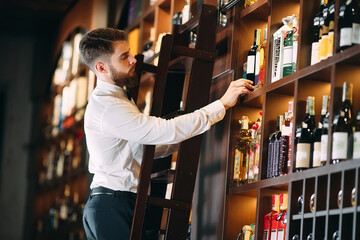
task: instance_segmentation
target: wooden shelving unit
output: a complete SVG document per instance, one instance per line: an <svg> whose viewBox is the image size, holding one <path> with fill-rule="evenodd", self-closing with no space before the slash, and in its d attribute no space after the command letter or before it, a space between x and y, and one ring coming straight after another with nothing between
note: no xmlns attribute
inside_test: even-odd
<svg viewBox="0 0 360 240"><path fill-rule="evenodd" d="M330 238L337 229L342 239L358 239L360 235L359 175L360 159L349 160L336 165L328 164L326 166L301 172L294 172L296 144L292 143L292 160L291 171L288 175L267 179L266 177L269 135L276 131L276 116L287 111L288 101L294 101L294 126L292 130L294 137L296 127L300 125L305 115L305 102L307 96L316 96L316 121L320 120L321 97L326 94L330 96L330 120L337 112L341 103L341 89L344 81L352 82L354 86L353 111L360 110L360 98L356 95L360 90L360 46L354 46L342 52L338 50L339 34L337 16L335 21L334 56L314 65L310 66L312 24L314 16L320 10L320 0L313 1L297 0L259 0L248 8L244 8L243 1L232 0L228 6L219 8L227 17L227 23L225 27L219 25L217 31L217 51L213 74L212 87L209 101L215 100L222 96L230 82L235 79L241 78L243 65L246 61L248 52L253 42L253 33L255 28L261 28L261 42L264 37L264 28L268 27L266 58L266 85L241 98L236 106L229 112L224 120L213 127L204 137L204 148L201 154L200 167L198 196L195 200L197 211L193 211L193 229L197 232L191 237L198 237L209 234L218 239L235 239L243 225L256 224L255 239L260 239L263 235L264 216L271 211L271 198L272 194L289 193L288 222L286 232L288 240L297 233L304 240L311 232L317 239ZM234 151L232 122L240 119L242 115L247 115L252 121L256 120L260 111L262 111L262 133L260 160L260 178L257 182L236 186L232 182ZM294 14L299 17L299 40L296 72L271 84L272 35L282 24L281 18ZM150 27L155 27L156 37L163 31L172 32L172 16L183 8L184 2L177 0L159 0L154 6L144 5L143 14L126 28L127 32L139 27L139 53L146 41L146 37ZM217 221L223 224L207 225L201 215L205 211L211 211L220 207L214 203L221 203ZM188 65L187 58L174 59L173 63L182 70ZM208 178L217 182L216 190L204 191ZM309 208L310 195L316 194L315 212L311 212ZM349 195L354 187L357 191L355 206L351 206ZM344 195L342 204L339 209L336 202L337 194L341 188ZM298 198L301 194L304 198L303 212L298 213ZM224 192L224 196L220 196L209 203L204 200L211 195L213 197L220 192ZM335 16L338 15L340 5L346 0L338 0L336 4ZM180 28L185 30L195 22L194 18ZM141 82L147 86L150 78L146 75ZM328 150L329 161L331 152L331 138L330 136ZM150 87L140 87L140 91L148 91ZM191 7L196 6L197 1L191 1ZM196 8L192 8L193 16L195 16ZM209 228L214 229L211 233L206 233ZM333 135L329 125L329 136ZM211 1L204 1L207 5Z"/></svg>
<svg viewBox="0 0 360 240"><path fill-rule="evenodd" d="M57 63L54 70L48 100L42 107L41 127L42 131L37 149L37 165L38 182L35 188L34 225L34 239L85 239L85 234L82 225L82 219L81 210L88 197L89 186L87 165L88 157L83 129L83 118L88 94L95 87L95 82L90 80L89 72L80 61L77 49L81 36L85 33L84 29L78 28L69 34L58 57ZM76 84L70 95L65 96L65 88L70 89L72 84ZM66 111L64 107L66 102L72 101L72 109ZM63 71L60 77L56 72ZM61 97L61 102L55 99ZM79 78L83 78L80 84Z"/></svg>
<svg viewBox="0 0 360 240"><path fill-rule="evenodd" d="M355 112L360 109L360 99L356 94L360 89L360 46L354 46L340 53L338 47L334 43L334 56L310 67L311 35L312 20L320 5L320 1L307 2L302 0L294 1L285 1L281 0L265 1L260 0L246 9L238 4L226 13L231 20L230 25L232 29L228 36L232 40L233 46L228 50L231 63L229 67L235 70L234 79L241 78L242 65L246 60L247 52L251 44L254 29L268 27L267 64L267 78L266 85L243 97L232 111L232 120L241 119L241 115L248 115L251 121L257 120L251 117L262 111L262 130L260 172L261 179L257 182L233 187L232 181L234 150L233 145L229 144L227 183L227 189L225 223L223 239L235 239L243 225L256 224L256 239L260 239L263 234L263 228L264 216L271 211L271 194L289 193L288 223L286 232L289 240L297 233L304 240L311 232L318 239L331 238L333 233L338 230L342 239L357 239L360 235L359 229L360 221L358 194L355 206L350 205L351 192L354 187L358 192L360 159L349 160L336 165L330 164L331 148L331 123L329 129L328 164L324 167L298 172L294 171L296 144L292 142L292 171L288 175L267 179L266 175L268 151L267 147L269 143L268 136L276 130L276 116L287 111L287 101L294 101L294 122L293 137L296 127L300 125L305 115L305 102L307 96L316 96L316 121L320 120L321 101L322 95L328 94L331 100L330 107L330 120L337 113L341 104L341 89L344 81L352 82L354 86L354 97L353 104ZM271 54L272 45L271 40L272 34L280 27L281 18L296 13L300 18L300 37L298 49L297 72L270 84ZM315 212L311 212L309 206L310 196L315 192ZM303 212L298 213L298 198L301 194L304 198ZM343 191L342 205L338 207L336 201L339 190ZM336 8L337 14L339 6L345 1L337 1ZM338 39L339 31L335 30L335 39Z"/></svg>

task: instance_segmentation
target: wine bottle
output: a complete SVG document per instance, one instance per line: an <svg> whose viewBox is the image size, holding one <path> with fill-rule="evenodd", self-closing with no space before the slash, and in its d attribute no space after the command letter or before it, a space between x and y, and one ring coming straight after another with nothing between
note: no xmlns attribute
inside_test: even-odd
<svg viewBox="0 0 360 240"><path fill-rule="evenodd" d="M260 46L259 48L260 56L259 65L260 63L259 72L259 80L258 87L263 87L265 83L266 62L266 56L267 38L267 27L265 27L264 37L264 41L263 42Z"/></svg>
<svg viewBox="0 0 360 240"><path fill-rule="evenodd" d="M349 149L349 138L352 132L352 125L351 121L352 115L352 101L353 87L352 83L344 82L343 86L342 105L339 113L339 117L336 123L334 122L333 130L332 159L332 163L335 164L350 158Z"/></svg>
<svg viewBox="0 0 360 240"><path fill-rule="evenodd" d="M311 65L313 65L319 62L319 43L320 25L320 18L319 16L315 16L313 23L312 32L312 40L311 59Z"/></svg>
<svg viewBox="0 0 360 240"><path fill-rule="evenodd" d="M279 170L280 150L281 152L280 146L281 148L281 142L283 119L283 115L278 115L277 120L277 130L275 133L275 141L273 146L274 150L273 161L273 177L279 176L280 175Z"/></svg>
<svg viewBox="0 0 360 240"><path fill-rule="evenodd" d="M284 118L282 128L281 138L280 149L279 169L279 171L280 175L284 175L288 173L287 163L288 159L288 155L289 139L289 133L291 130L287 124L287 121L285 121L289 118L288 116L288 112L286 112Z"/></svg>
<svg viewBox="0 0 360 240"><path fill-rule="evenodd" d="M322 28L322 34L320 42L320 47L319 45L320 51L319 49L320 60L324 60L327 59L328 47L328 42L329 24L328 11L329 9L327 4L327 0L324 0L324 6L322 12L322 17L320 23L320 24Z"/></svg>
<svg viewBox="0 0 360 240"><path fill-rule="evenodd" d="M360 159L360 109L357 113L357 115L355 125L355 131L353 137L353 153L352 155L354 159Z"/></svg>
<svg viewBox="0 0 360 240"><path fill-rule="evenodd" d="M323 124L322 128L321 139L321 147L320 158L321 166L325 166L327 161L328 145L328 137L329 117L329 113L328 109L329 103L329 97L328 95L324 95L323 98L322 108L321 113L323 117L324 113L325 113L325 117L324 118L322 117L323 120L322 124Z"/></svg>
<svg viewBox="0 0 360 240"><path fill-rule="evenodd" d="M335 0L330 0L329 5L329 12L327 18L325 22L329 22L329 26L328 41L328 49L327 56L329 57L333 56L334 31L334 27L335 9Z"/></svg>
<svg viewBox="0 0 360 240"><path fill-rule="evenodd" d="M326 95L323 96L321 115L321 118L319 122L317 123L315 133L314 131L313 138L314 143L313 148L313 156L312 167L317 167L321 166L321 140L322 132L324 121L326 117L328 100L328 96Z"/></svg>
<svg viewBox="0 0 360 240"><path fill-rule="evenodd" d="M340 50L342 51L346 49L354 44L359 44L360 42L360 32L359 34L360 28L360 17L359 8L356 0L348 0L345 2L347 3L340 6L339 15L340 40Z"/></svg>
<svg viewBox="0 0 360 240"><path fill-rule="evenodd" d="M295 170L297 171L301 171L307 169L311 166L310 161L311 161L311 157L312 135L315 124L315 97L311 96L310 96L308 97L307 98L307 102L306 109L307 113L305 119L302 123L301 132L300 137L298 138L296 155Z"/></svg>
<svg viewBox="0 0 360 240"><path fill-rule="evenodd" d="M256 51L256 55L255 74L255 86L258 87L262 87L264 82L262 80L260 84L260 69L263 68L264 68L264 51L265 53L264 46L265 48L266 44L266 40L267 28L265 28L265 37L264 42L265 42L265 46L263 42L261 45L259 40L258 45L258 47ZM259 35L261 35L261 31L259 28ZM260 36L259 39L260 40Z"/></svg>
<svg viewBox="0 0 360 240"><path fill-rule="evenodd" d="M255 29L254 34L254 42L249 51L247 59L247 79L251 80L253 81L253 85L255 85L255 74L256 56L256 51L260 42L260 29Z"/></svg>
<svg viewBox="0 0 360 240"><path fill-rule="evenodd" d="M293 29L293 49L292 58L293 56L292 63L292 68L293 72L296 72L297 58L298 47L299 31L298 17L294 14L292 15Z"/></svg>

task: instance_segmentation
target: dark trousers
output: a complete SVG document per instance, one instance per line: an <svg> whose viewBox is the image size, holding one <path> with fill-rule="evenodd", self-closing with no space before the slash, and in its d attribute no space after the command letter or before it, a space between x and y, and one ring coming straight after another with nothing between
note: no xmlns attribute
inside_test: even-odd
<svg viewBox="0 0 360 240"><path fill-rule="evenodd" d="M89 240L129 240L133 216L134 207L136 199L134 197L100 194L96 195L90 196L84 208L83 223L86 235Z"/></svg>

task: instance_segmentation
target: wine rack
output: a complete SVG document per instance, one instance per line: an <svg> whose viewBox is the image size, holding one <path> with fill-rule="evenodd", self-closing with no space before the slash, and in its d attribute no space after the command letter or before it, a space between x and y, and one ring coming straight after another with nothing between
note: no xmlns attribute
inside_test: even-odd
<svg viewBox="0 0 360 240"><path fill-rule="evenodd" d="M353 106L354 113L360 109L360 99L357 93L360 92L360 45L355 45L342 52L338 49L339 41L339 33L337 16L335 21L334 56L310 66L312 21L320 6L320 1L306 1L302 0L286 1L279 0L265 1L260 0L246 9L239 4L227 11L231 32L228 36L232 39L233 45L228 57L235 72L234 79L240 78L242 74L242 67L252 42L252 33L254 29L268 27L267 60L266 85L246 95L231 111L231 122L236 122L244 115L248 116L250 120L255 121L259 111L262 111L262 121L260 165L260 181L236 186L232 183L234 159L234 146L232 138L235 128L231 127L227 171L227 195L226 200L224 239L234 239L244 225L256 224L255 233L255 239L259 239L263 236L264 216L271 211L271 194L289 193L288 220L286 232L287 239L291 239L294 235L298 235L300 239L306 239L311 233L314 239L331 239L336 231L341 239L358 239L360 235L359 229L360 221L358 194L360 159L348 160L335 165L330 164L332 136L332 119L338 112L341 105L342 86L345 81L352 83L354 87ZM272 178L267 178L267 162L269 139L269 135L276 131L276 120L278 115L287 111L288 102L293 101L294 122L292 132L295 137L296 129L305 117L306 96L315 96L315 104L316 122L320 121L321 101L323 95L329 95L331 100L329 108L330 118L328 149L328 160L325 166L306 170L299 172L295 172L296 143L292 140L291 170L289 174ZM299 40L297 64L296 72L277 81L271 83L272 34L281 26L281 18L295 13L299 18ZM335 5L335 17L338 13L340 5L346 1L338 0ZM340 189L343 193L339 207L337 202ZM299 199L301 195L303 199L301 211L299 211ZM355 198L350 199L354 188L356 193ZM315 210L310 210L310 201Z"/></svg>

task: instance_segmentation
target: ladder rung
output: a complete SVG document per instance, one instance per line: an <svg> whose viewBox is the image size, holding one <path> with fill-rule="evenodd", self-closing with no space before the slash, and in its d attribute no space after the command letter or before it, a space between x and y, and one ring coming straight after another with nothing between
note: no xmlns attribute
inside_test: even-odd
<svg viewBox="0 0 360 240"><path fill-rule="evenodd" d="M196 15L194 16L196 17L191 18L189 21L184 24L182 24L179 28L179 34L181 34L186 31L189 30L190 30L196 27L199 23L200 15L198 14Z"/></svg>
<svg viewBox="0 0 360 240"><path fill-rule="evenodd" d="M152 205L159 206L164 208L175 209L181 210L190 211L191 207L191 203L183 202L182 201L170 200L162 198L149 196L148 199L148 203Z"/></svg>
<svg viewBox="0 0 360 240"><path fill-rule="evenodd" d="M173 53L177 56L185 56L208 61L213 61L215 57L215 53L205 51L187 47L186 47L178 45L173 47Z"/></svg>
<svg viewBox="0 0 360 240"><path fill-rule="evenodd" d="M156 73L157 69L157 67L151 64L143 63L143 68L142 70L146 72Z"/></svg>
<svg viewBox="0 0 360 240"><path fill-rule="evenodd" d="M151 176L151 180L152 182L161 183L172 183L174 178L175 170L169 169L154 173Z"/></svg>

